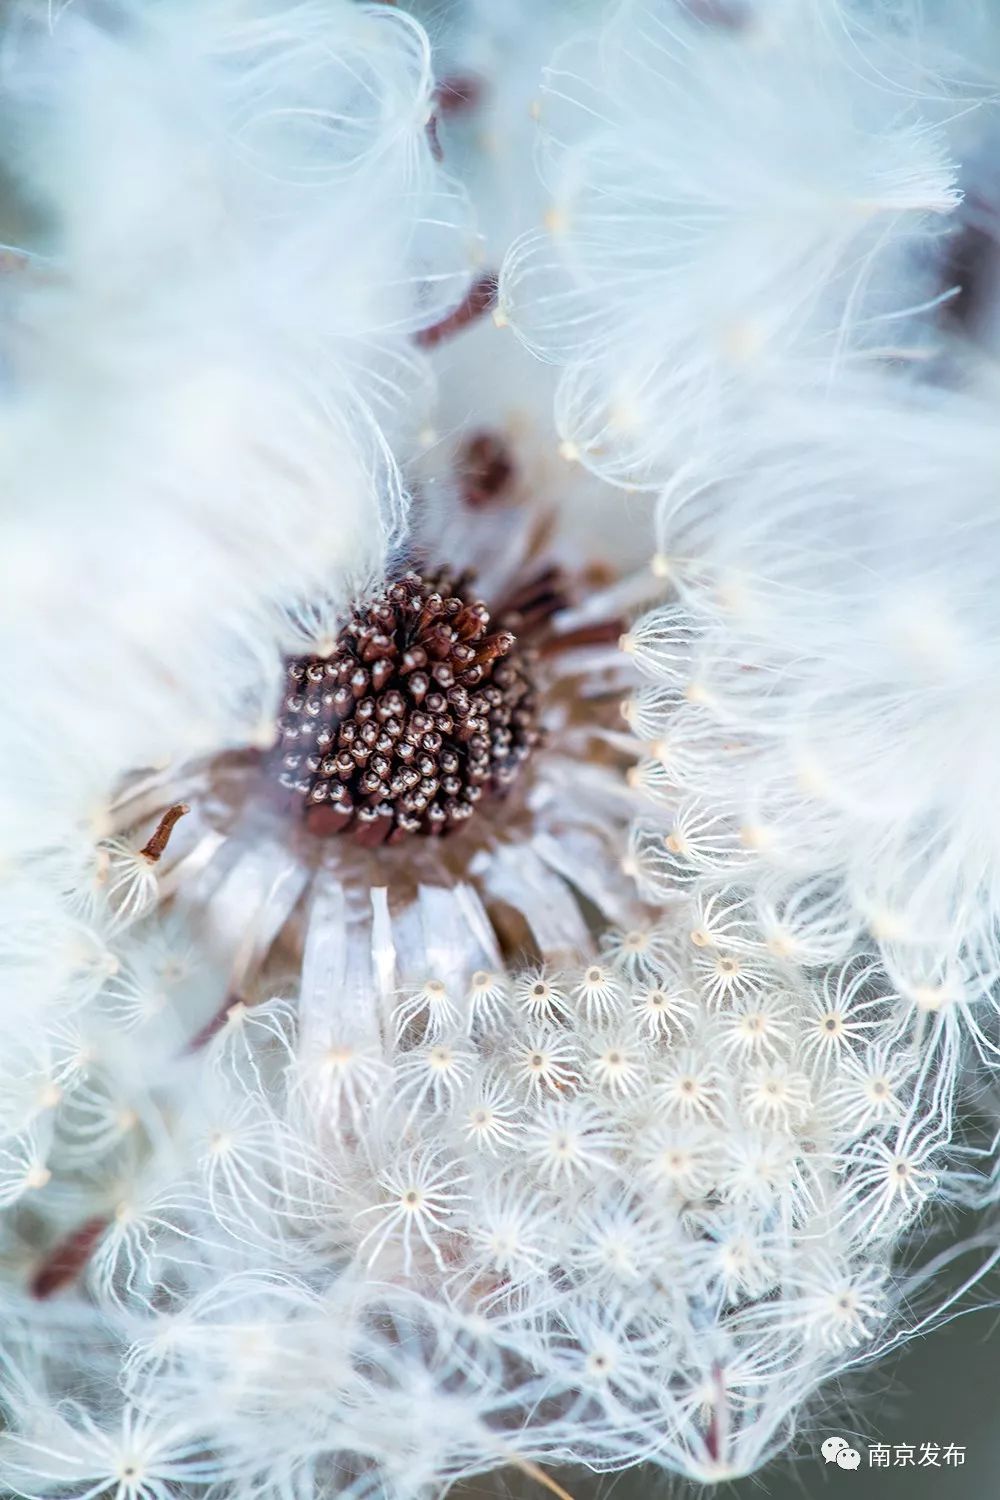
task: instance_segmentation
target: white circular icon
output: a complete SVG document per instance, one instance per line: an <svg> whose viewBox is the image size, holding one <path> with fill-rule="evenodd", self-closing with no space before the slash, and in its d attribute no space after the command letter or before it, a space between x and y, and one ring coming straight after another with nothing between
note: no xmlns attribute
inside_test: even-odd
<svg viewBox="0 0 1000 1500"><path fill-rule="evenodd" d="M821 1450L824 1460L828 1463L838 1461L838 1455L843 1451L849 1449L849 1444L844 1438L837 1436L830 1436L821 1444Z"/></svg>

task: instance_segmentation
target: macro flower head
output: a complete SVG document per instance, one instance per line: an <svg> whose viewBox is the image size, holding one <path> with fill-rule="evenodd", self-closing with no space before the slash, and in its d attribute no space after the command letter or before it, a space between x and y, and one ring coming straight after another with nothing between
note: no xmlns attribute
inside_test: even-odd
<svg viewBox="0 0 1000 1500"><path fill-rule="evenodd" d="M357 4L350 0L78 0L61 8L18 0L0 35L0 110L11 134L11 244L0 264L0 457L11 582L0 603L6 716L0 742L0 1487L21 1497L429 1500L454 1482L509 1467L542 1484L563 1463L728 1483L781 1455L849 1377L949 1314L938 1277L972 1248L969 1292L999 1257L987 1219L964 1247L954 1225L997 1198L990 1071L997 1053L997 881L991 705L994 574L988 216L961 203L994 128L986 22L950 27L934 7L855 0L570 0L550 8ZM978 273L951 284L975 230Z"/></svg>

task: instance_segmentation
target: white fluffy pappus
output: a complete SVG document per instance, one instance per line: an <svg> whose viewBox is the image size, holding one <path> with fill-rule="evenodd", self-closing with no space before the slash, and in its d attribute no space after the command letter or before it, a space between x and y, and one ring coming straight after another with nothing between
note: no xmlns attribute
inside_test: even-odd
<svg viewBox="0 0 1000 1500"><path fill-rule="evenodd" d="M417 22L381 6L220 0L122 4L18 5L4 21L1 106L9 169L34 220L29 254L10 256L3 269L4 382L0 397L0 452L9 579L0 609L10 656L4 668L20 718L44 710L31 685L59 680L58 712L73 697L81 757L113 773L250 734L277 681L283 606L292 598L339 591L378 570L403 521L406 500L391 446L404 440L426 374L411 337L462 299L475 247L459 191L439 171L425 134L432 90L428 42Z"/></svg>
<svg viewBox="0 0 1000 1500"><path fill-rule="evenodd" d="M121 1033L95 1028L85 1069L60 1071L65 1097L51 1108L57 1145L46 1173L25 1182L25 1136L12 1142L10 1227L36 1225L34 1237L7 1247L8 1353L0 1384L11 1427L0 1447L0 1472L17 1493L84 1492L129 1462L143 1497L213 1480L240 1494L318 1494L333 1474L346 1496L426 1497L451 1479L509 1464L578 1460L605 1471L645 1461L705 1482L736 1477L778 1453L822 1382L891 1348L934 1316L908 1301L924 1274L905 1270L935 1201L972 1200L985 1181L958 1133L947 1079L908 1045L908 1007L872 961L808 967L774 956L752 918L699 899L678 901L660 926L609 934L599 960L584 967L469 974L457 949L444 1009L437 986L395 982L395 960L384 966L391 1004L377 1021L375 992L330 990L330 967L306 967L296 1000L233 1005L179 1055L158 1044L156 1013ZM40 1431L85 1350L92 1378L45 1442ZM120 1013L114 984L93 1004L94 1020ZM156 937L155 915L131 929L132 946ZM36 1333L76 1317L59 1346ZM665 1024L648 1025L652 1005L670 1012Z"/></svg>
<svg viewBox="0 0 1000 1500"><path fill-rule="evenodd" d="M1000 830L995 813L996 608L999 548L994 499L993 387L950 393L874 377L772 400L761 427L745 430L715 468L693 464L662 494L660 514L660 567L675 589L673 602L637 620L625 642L646 681L627 709L648 752L633 778L656 811L641 843L650 888L663 892L677 881L744 882L757 919L805 962L847 951L863 930L875 938L890 976L930 1027L950 1029L963 1016L985 1056L996 1057L995 998L1000 965Z"/></svg>
<svg viewBox="0 0 1000 1500"><path fill-rule="evenodd" d="M897 342L909 308L933 295L912 246L959 203L943 119L957 111L944 83L933 76L934 48L922 48L917 13L907 27L907 10L809 0L763 0L733 8L675 0L625 0L602 35L560 51L547 70L540 108L541 165L551 198L544 225L526 234L508 253L501 281L500 312L537 354L563 367L555 409L561 437L585 465L617 484L646 487L662 482L695 441L709 446L727 415L752 413L760 390L811 368L874 355Z"/></svg>
<svg viewBox="0 0 1000 1500"><path fill-rule="evenodd" d="M427 24L438 60L437 131L446 161L454 167L469 192L483 240L484 264L497 271L513 240L543 223L548 201L546 189L532 169L543 68L555 49L598 21L604 9L599 0L564 0L541 7L528 0L510 0L501 7L483 0L460 0L445 7L430 2L415 8ZM420 436L427 450L420 474L426 486L448 484L448 468L462 467L462 452L477 438L502 456L508 490L544 489L566 534L601 538L602 554L630 566L640 559L650 511L646 496L636 497L634 525L620 526L620 504L609 497L606 485L575 460L572 451L560 442L552 410L558 370L532 356L505 326L503 314L496 312L461 338L443 343L432 356L438 391L433 423Z"/></svg>

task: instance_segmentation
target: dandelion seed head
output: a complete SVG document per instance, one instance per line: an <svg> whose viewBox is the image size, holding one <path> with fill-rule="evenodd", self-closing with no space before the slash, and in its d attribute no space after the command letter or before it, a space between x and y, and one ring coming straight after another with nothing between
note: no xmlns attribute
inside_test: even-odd
<svg viewBox="0 0 1000 1500"><path fill-rule="evenodd" d="M574 43L580 8L471 5L461 36L434 20L474 87L433 80L427 35L402 9L324 2L137 6L77 0L38 38L17 6L5 54L15 168L51 208L57 254L21 291L0 256L14 338L0 452L20 515L40 504L42 544L14 521L14 582L0 612L28 649L13 651L9 795L0 798L5 1039L0 1051L4 1465L17 1491L159 1500L175 1492L424 1496L505 1462L575 1459L603 1472L645 1461L703 1482L745 1474L780 1451L817 1387L905 1336L915 1219L996 1194L987 1153L960 1139L969 1051L989 1054L997 961L993 821L989 506L963 505L957 472L991 498L995 457L964 409L978 380L921 313L931 222L957 206L948 145L980 112L958 108L948 67L895 6L831 27L818 6L739 7L628 0ZM551 418L549 375L494 329L507 322L562 372ZM547 186L529 190L520 131L538 136ZM485 243L472 246L456 176L484 208ZM562 46L529 131L542 51ZM38 746L21 743L35 704L53 727ZM490 249L514 240L490 323L496 287ZM88 518L70 547L65 514Z"/></svg>

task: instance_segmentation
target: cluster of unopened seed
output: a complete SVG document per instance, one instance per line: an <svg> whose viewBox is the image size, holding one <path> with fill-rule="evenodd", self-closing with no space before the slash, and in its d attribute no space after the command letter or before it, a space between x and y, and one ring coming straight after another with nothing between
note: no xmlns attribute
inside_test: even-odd
<svg viewBox="0 0 1000 1500"><path fill-rule="evenodd" d="M466 602L458 590L472 581L443 571L425 578L411 571L376 600L359 607L343 628L329 657L300 657L288 665L288 687L281 707L274 760L281 786L302 806L309 828L320 834L348 832L365 846L397 841L411 834L442 835L464 824L484 796L507 791L539 739L535 690L528 664L511 631L491 628L490 612L482 602Z"/></svg>

